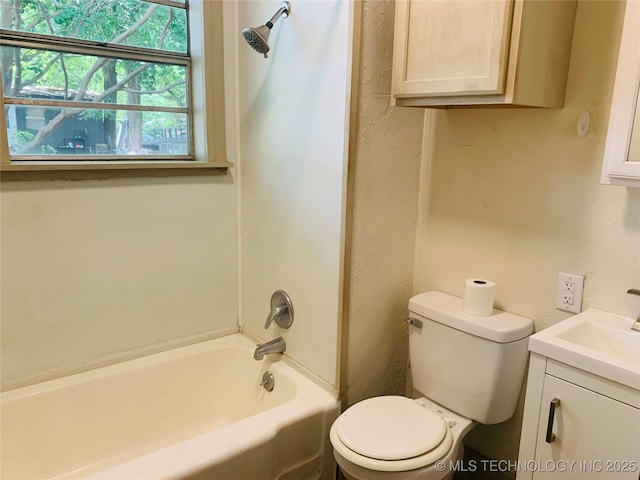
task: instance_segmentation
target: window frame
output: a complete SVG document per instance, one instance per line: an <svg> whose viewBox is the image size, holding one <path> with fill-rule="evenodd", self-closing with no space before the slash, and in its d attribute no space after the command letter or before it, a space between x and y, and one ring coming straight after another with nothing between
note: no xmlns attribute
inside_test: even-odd
<svg viewBox="0 0 640 480"><path fill-rule="evenodd" d="M39 159L34 155L22 159L10 158L6 126L5 101L0 82L0 171L2 180L25 179L24 174L58 173L62 176L86 172L89 178L97 172L100 176L125 176L166 175L204 173L225 174L233 164L227 161L226 154L224 67L223 22L222 14L223 0L188 0L189 48L187 54L155 54L157 59L182 57L187 68L188 84L187 91L190 96L191 112L189 121L193 153L189 156L167 159L160 156L146 156L142 159L127 158L111 155L103 159L94 155L82 160L76 160L81 156L76 154L73 158ZM75 39L62 47L66 52L105 56L107 49L96 42ZM171 0L150 0L150 3L175 6ZM127 48L118 51L118 58L127 58ZM117 104L112 104L106 109L117 108ZM135 51L145 50L133 47ZM198 102L193 102L193 98L198 98Z"/></svg>

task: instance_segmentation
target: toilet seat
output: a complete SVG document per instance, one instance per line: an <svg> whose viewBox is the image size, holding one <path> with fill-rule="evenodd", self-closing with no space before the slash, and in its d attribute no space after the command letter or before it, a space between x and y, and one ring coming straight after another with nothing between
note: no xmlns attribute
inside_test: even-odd
<svg viewBox="0 0 640 480"><path fill-rule="evenodd" d="M383 396L365 400L352 406L335 421L330 430L330 439L336 451L347 460L359 466L373 470L391 472L413 470L429 465L442 458L450 451L453 443L453 436L444 419L409 398L397 396Z"/></svg>

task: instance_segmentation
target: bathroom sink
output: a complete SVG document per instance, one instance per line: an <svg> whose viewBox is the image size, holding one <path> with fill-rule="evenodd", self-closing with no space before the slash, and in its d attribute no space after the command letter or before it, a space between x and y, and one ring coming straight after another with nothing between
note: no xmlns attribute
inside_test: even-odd
<svg viewBox="0 0 640 480"><path fill-rule="evenodd" d="M556 336L558 338L611 357L620 361L637 362L640 356L640 335L633 335L629 332L592 321L583 321L561 333Z"/></svg>
<svg viewBox="0 0 640 480"><path fill-rule="evenodd" d="M631 387L640 390L640 332L631 331L632 320L604 312L590 309L537 333L530 338L529 347L530 351Z"/></svg>

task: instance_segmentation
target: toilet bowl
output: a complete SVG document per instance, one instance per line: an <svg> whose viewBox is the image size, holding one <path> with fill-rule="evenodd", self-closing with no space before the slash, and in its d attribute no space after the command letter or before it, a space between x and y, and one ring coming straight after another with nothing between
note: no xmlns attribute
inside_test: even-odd
<svg viewBox="0 0 640 480"><path fill-rule="evenodd" d="M533 322L529 319L494 309L491 315L484 317L473 316L463 311L462 299L439 292L427 292L411 298L409 304L409 348L413 386L423 397L415 399L397 396L384 396L367 399L350 406L332 425L330 435L336 461L348 480L440 480L452 478L456 463L462 459L464 437L477 423L496 424L509 419L514 413L524 377L528 355L528 338L533 330Z"/></svg>
<svg viewBox="0 0 640 480"><path fill-rule="evenodd" d="M450 466L462 458L463 448L462 439L475 426L475 422L460 416L425 398L414 399L398 396L383 396L364 400L352 406L335 421L330 430L330 439L334 449L334 456L347 480L442 480L451 477Z"/></svg>

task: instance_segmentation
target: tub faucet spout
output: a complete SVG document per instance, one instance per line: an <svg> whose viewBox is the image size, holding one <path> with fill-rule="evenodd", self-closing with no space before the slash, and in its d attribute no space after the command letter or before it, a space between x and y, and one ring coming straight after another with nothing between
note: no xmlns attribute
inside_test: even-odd
<svg viewBox="0 0 640 480"><path fill-rule="evenodd" d="M254 354L254 360L262 360L266 354L283 353L286 349L286 345L285 341L282 337L278 337L274 339L263 344L257 344Z"/></svg>
<svg viewBox="0 0 640 480"><path fill-rule="evenodd" d="M626 294L632 295L631 300L628 307L628 316L632 318L634 322L631 327L631 329L637 332L640 332L640 289L629 289Z"/></svg>

